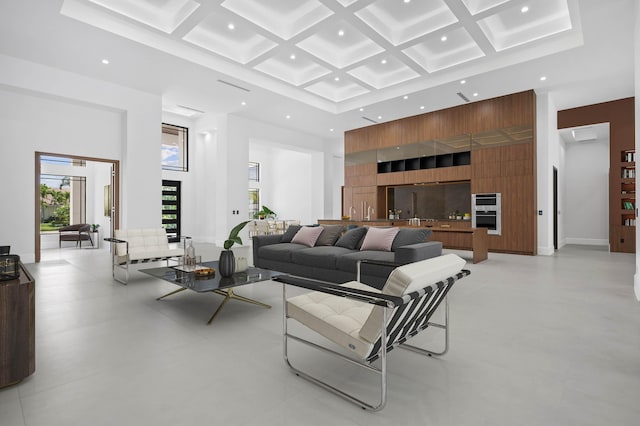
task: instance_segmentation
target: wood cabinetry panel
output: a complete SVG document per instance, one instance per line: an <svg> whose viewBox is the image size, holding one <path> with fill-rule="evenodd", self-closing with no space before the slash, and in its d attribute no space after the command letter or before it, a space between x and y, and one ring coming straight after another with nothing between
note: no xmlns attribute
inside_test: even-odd
<svg viewBox="0 0 640 426"><path fill-rule="evenodd" d="M20 265L21 274L18 279L6 281L0 284L0 388L16 383L35 372L35 282L23 265Z"/></svg>
<svg viewBox="0 0 640 426"><path fill-rule="evenodd" d="M417 170L405 172L405 178L404 183L410 184L417 183L447 182L469 180L471 179L471 168L470 164L465 166L456 166L431 169Z"/></svg>
<svg viewBox="0 0 640 426"><path fill-rule="evenodd" d="M345 176L345 186L354 187L370 186L376 184L376 177L375 173L370 175L356 176Z"/></svg>
<svg viewBox="0 0 640 426"><path fill-rule="evenodd" d="M408 172L394 172L390 173L383 173L377 175L377 185L400 185L405 183L405 177Z"/></svg>
<svg viewBox="0 0 640 426"><path fill-rule="evenodd" d="M345 168L345 186L352 188L351 199L345 190L345 205L349 202L356 207L364 202L376 207L376 217L382 217L386 203L386 187L405 184L463 181L471 181L471 193L501 192L503 199L503 236L489 236L489 248L498 251L536 254L536 234L535 141L523 143L514 136L518 129L509 133L509 127L535 126L535 95L533 90L497 98L472 103L351 131L345 134L345 153L368 151L402 145L486 132L486 135L479 135L471 149L471 165L412 170L378 173L378 164L371 164L361 167ZM398 167L389 170L404 170ZM503 128L504 132L493 132Z"/></svg>
<svg viewBox="0 0 640 426"><path fill-rule="evenodd" d="M403 124L398 121L392 121L385 123L379 124L375 127L377 135L376 136L377 141L376 148L384 148L397 146L401 144L402 140L401 136Z"/></svg>
<svg viewBox="0 0 640 426"><path fill-rule="evenodd" d="M419 116L414 116L401 120L401 124L400 128L401 134L399 144L409 144L418 142L424 140L419 138L418 134L419 120L420 122Z"/></svg>
<svg viewBox="0 0 640 426"><path fill-rule="evenodd" d="M612 252L632 253L636 253L636 242L635 227L633 226L612 225L610 228L610 247Z"/></svg>

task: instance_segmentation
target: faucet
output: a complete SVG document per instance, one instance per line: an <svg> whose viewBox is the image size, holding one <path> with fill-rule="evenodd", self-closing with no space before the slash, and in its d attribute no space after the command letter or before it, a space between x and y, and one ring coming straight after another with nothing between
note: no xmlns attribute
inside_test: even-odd
<svg viewBox="0 0 640 426"><path fill-rule="evenodd" d="M367 209L366 220L369 221L371 220L371 215L374 214L374 210L371 206L367 206Z"/></svg>

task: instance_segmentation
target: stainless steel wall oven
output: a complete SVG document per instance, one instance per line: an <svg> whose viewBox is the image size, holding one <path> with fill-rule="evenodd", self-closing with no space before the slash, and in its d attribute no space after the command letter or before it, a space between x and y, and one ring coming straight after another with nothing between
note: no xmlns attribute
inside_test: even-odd
<svg viewBox="0 0 640 426"><path fill-rule="evenodd" d="M484 193L482 194L472 194L472 227L484 227L488 229L488 234L493 235L501 235L501 193Z"/></svg>

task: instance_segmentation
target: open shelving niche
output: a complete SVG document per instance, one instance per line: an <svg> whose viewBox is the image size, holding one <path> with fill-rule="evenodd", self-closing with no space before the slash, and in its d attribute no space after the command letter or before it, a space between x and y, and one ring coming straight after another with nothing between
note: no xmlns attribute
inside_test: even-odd
<svg viewBox="0 0 640 426"><path fill-rule="evenodd" d="M620 190L621 199L620 203L621 211L621 226L636 226L636 185L635 181L636 175L636 155L635 150L623 150L621 153L621 166L620 175L621 179Z"/></svg>

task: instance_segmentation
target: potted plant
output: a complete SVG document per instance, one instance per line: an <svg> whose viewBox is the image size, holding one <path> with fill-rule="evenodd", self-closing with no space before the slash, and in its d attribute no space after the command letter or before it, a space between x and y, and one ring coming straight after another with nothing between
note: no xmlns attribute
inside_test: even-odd
<svg viewBox="0 0 640 426"><path fill-rule="evenodd" d="M98 228L100 227L100 224L91 224L90 227L90 231L93 232L98 232Z"/></svg>
<svg viewBox="0 0 640 426"><path fill-rule="evenodd" d="M278 215L277 214L266 206L263 205L262 208L258 212L254 213L253 218L256 219L264 219L268 217L275 217Z"/></svg>
<svg viewBox="0 0 640 426"><path fill-rule="evenodd" d="M231 231L227 240L225 240L223 245L224 249L220 255L218 269L219 267L219 272L222 277L230 277L235 272L235 257L231 248L235 243L242 244L242 241L239 235L239 233L246 225L249 221L244 221L235 226Z"/></svg>

